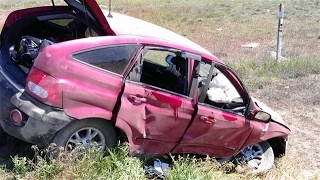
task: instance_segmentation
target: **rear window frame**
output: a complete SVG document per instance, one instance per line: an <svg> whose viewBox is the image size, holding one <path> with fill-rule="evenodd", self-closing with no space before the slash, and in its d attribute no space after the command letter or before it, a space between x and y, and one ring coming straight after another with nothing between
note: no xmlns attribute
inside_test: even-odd
<svg viewBox="0 0 320 180"><path fill-rule="evenodd" d="M70 55L72 59L76 61L94 68L111 73L117 75L123 76L133 60L134 59L135 59L137 52L140 50L141 46L140 44L116 44L114 45L110 45L97 47L84 50L75 52ZM78 55L88 53L90 52L102 50L102 51L108 48L121 47L135 47L135 49L133 50L131 55L128 60L126 64L123 68L121 73L112 71L113 70L103 68L93 64L86 62L88 61L83 60L78 57L75 57ZM110 60L109 63L111 62Z"/></svg>

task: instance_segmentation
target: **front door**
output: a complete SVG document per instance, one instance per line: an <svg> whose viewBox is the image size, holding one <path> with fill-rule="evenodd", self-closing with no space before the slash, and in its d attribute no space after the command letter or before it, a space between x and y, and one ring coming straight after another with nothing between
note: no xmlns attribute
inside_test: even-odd
<svg viewBox="0 0 320 180"><path fill-rule="evenodd" d="M180 152L189 153L207 154L215 157L228 157L235 154L240 149L251 132L251 128L249 122L245 119L244 115L246 108L245 102L231 82L219 69L215 68L214 64L202 62L200 66L200 72L198 80L198 110L191 125L184 135L180 145L175 148L174 153L182 153Z"/></svg>

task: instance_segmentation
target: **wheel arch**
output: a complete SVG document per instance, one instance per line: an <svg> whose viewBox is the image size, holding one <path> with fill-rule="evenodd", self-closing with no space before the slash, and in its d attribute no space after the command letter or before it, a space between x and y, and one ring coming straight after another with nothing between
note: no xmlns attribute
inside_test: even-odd
<svg viewBox="0 0 320 180"><path fill-rule="evenodd" d="M127 122L120 118L117 118L116 121L115 125L116 127L120 132L123 137L123 141L124 140L129 143L130 147L130 153L133 153L138 150L140 146L138 144L135 137L135 134L139 134L139 131L131 127Z"/></svg>
<svg viewBox="0 0 320 180"><path fill-rule="evenodd" d="M117 127L115 122L112 120L100 117L86 117L88 118L79 119L75 121L91 120L94 120L103 122L107 123L112 126L115 130L116 131L117 139L118 140L121 142L119 143L128 142L127 136L125 132L121 128Z"/></svg>
<svg viewBox="0 0 320 180"><path fill-rule="evenodd" d="M281 137L274 137L267 140L271 146L273 150L275 158L276 157L280 157L284 156L286 152L287 140L283 137L279 136Z"/></svg>

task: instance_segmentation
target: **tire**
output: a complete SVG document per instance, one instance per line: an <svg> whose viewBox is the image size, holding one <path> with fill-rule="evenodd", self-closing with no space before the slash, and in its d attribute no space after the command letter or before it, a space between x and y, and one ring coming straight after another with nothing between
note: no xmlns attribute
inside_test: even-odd
<svg viewBox="0 0 320 180"><path fill-rule="evenodd" d="M102 152L106 150L106 148L114 148L117 142L117 138L115 130L112 122L104 120L92 119L88 119L84 120L73 121L65 127L59 131L57 133L51 142L51 144L48 148L48 154L50 158L56 158L60 156L61 150L68 153L74 150L77 146L81 145L84 149L95 148L99 148L98 150Z"/></svg>
<svg viewBox="0 0 320 180"><path fill-rule="evenodd" d="M236 170L238 171L242 171L245 169L242 167L248 167L250 172L255 173L264 173L270 170L272 167L274 163L274 153L272 148L270 144L266 141L265 141L250 146L241 151L235 158L238 165L237 164Z"/></svg>

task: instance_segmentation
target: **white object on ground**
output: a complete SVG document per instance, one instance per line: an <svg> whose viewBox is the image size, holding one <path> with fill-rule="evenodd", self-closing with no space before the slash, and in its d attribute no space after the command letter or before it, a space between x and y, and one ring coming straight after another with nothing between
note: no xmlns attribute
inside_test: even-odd
<svg viewBox="0 0 320 180"><path fill-rule="evenodd" d="M250 44L241 45L241 47L250 48L255 48L259 46L261 44L257 43L248 43Z"/></svg>

